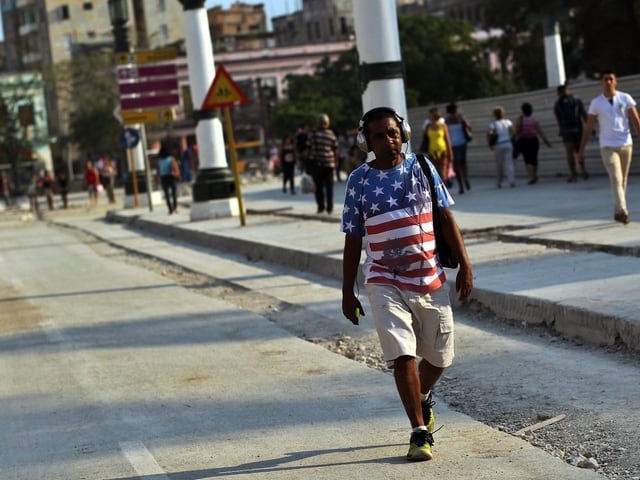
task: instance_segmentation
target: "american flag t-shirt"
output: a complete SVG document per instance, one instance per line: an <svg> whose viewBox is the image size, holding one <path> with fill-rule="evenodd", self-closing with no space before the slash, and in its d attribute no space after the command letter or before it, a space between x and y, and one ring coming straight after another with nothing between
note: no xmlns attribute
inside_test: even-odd
<svg viewBox="0 0 640 480"><path fill-rule="evenodd" d="M402 162L391 169L381 170L364 165L352 172L348 181L342 218L341 231L347 234L366 237L366 257L363 268L366 283L394 285L403 290L427 293L438 288L447 280L444 270L436 259L432 217L432 204L427 180L414 154L408 154ZM433 165L429 162L436 189L439 208L448 208L454 202Z"/></svg>

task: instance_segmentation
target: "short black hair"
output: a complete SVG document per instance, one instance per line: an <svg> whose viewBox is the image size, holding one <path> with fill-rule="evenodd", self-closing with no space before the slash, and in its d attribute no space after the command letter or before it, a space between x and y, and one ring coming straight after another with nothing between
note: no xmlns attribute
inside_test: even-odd
<svg viewBox="0 0 640 480"><path fill-rule="evenodd" d="M562 94L565 93L568 87L568 85L566 84L562 84L557 87L557 92L558 94Z"/></svg>
<svg viewBox="0 0 640 480"><path fill-rule="evenodd" d="M523 113L525 116L529 116L532 114L533 110L533 108L531 104L527 102L526 102L521 105L521 109Z"/></svg>
<svg viewBox="0 0 640 480"><path fill-rule="evenodd" d="M362 130L368 142L368 126L370 122L384 118L391 118L395 119L397 125L400 129L401 126L398 119L398 115L396 111L389 107L376 107L366 112L363 116L361 121L362 123Z"/></svg>
<svg viewBox="0 0 640 480"><path fill-rule="evenodd" d="M453 101L446 106L446 112L449 114L454 114L457 110L457 106Z"/></svg>

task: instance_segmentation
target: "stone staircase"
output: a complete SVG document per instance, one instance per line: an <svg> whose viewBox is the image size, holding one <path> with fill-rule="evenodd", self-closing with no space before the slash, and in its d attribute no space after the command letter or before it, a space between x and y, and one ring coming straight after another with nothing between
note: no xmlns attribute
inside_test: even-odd
<svg viewBox="0 0 640 480"><path fill-rule="evenodd" d="M520 107L523 102L531 103L534 110L533 115L539 122L548 139L553 144L550 149L541 142L539 157L539 177L568 177L568 171L564 148L560 137L553 109L557 97L556 88L540 90L503 96L462 101L456 102L459 110L473 127L474 138L468 145L467 159L470 176L495 176L495 165L492 151L487 147L486 134L489 124L493 119L492 112L495 106L502 105L505 109L507 118L514 122L521 113ZM408 113L408 120L412 127L412 145L415 150L420 144L422 134L421 128L430 108L437 105L442 115L446 114L446 103L411 108ZM603 92L599 81L590 81L570 86L570 91L582 100L587 110L591 99ZM586 161L589 172L594 175L607 175L601 161L597 141L590 143L586 150ZM640 102L640 75L619 78L617 89L630 94L636 102ZM634 140L634 160L631 166L631 175L640 175L640 138L631 128ZM518 178L526 178L524 161L519 157L516 161L516 174Z"/></svg>

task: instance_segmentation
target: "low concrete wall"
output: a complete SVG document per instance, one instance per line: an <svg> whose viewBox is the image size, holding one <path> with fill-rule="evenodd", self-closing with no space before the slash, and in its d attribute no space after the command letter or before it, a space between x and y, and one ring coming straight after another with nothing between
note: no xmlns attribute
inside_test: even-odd
<svg viewBox="0 0 640 480"><path fill-rule="evenodd" d="M470 176L495 176L495 166L492 151L487 147L486 138L489 123L493 120L492 109L500 104L506 111L506 117L514 122L521 112L520 107L523 102L530 102L534 109L534 114L552 145L552 149L541 144L539 159L539 175L545 177L568 176L564 147L558 134L558 129L553 109L557 97L556 88L547 89L502 96L456 102L460 111L472 125L474 138L468 145L468 164ZM427 117L429 109L436 105L444 116L446 103L413 108L408 111L408 119L412 127L412 145L415 150L419 147L422 136L422 124ZM570 85L571 92L582 100L587 110L591 100L602 92L601 84L597 80ZM640 102L640 75L619 78L617 89L633 96L636 102ZM592 144L587 147L587 167L591 174L607 175L601 161L597 144ZM637 156L640 152L640 138L634 134L634 155L637 160L631 164L631 175L640 175L640 160ZM519 177L525 177L524 163L521 156L516 162L516 172Z"/></svg>

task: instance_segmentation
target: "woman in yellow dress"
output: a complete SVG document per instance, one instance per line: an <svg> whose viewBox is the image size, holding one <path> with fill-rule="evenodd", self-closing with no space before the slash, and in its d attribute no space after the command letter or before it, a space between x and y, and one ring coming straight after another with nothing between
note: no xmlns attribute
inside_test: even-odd
<svg viewBox="0 0 640 480"><path fill-rule="evenodd" d="M428 120L426 123L422 146L420 150L426 153L434 165L437 169L440 176L446 185L450 187L449 172L449 164L453 156L449 135L448 128L444 120L440 115L438 109L434 107L430 111Z"/></svg>

